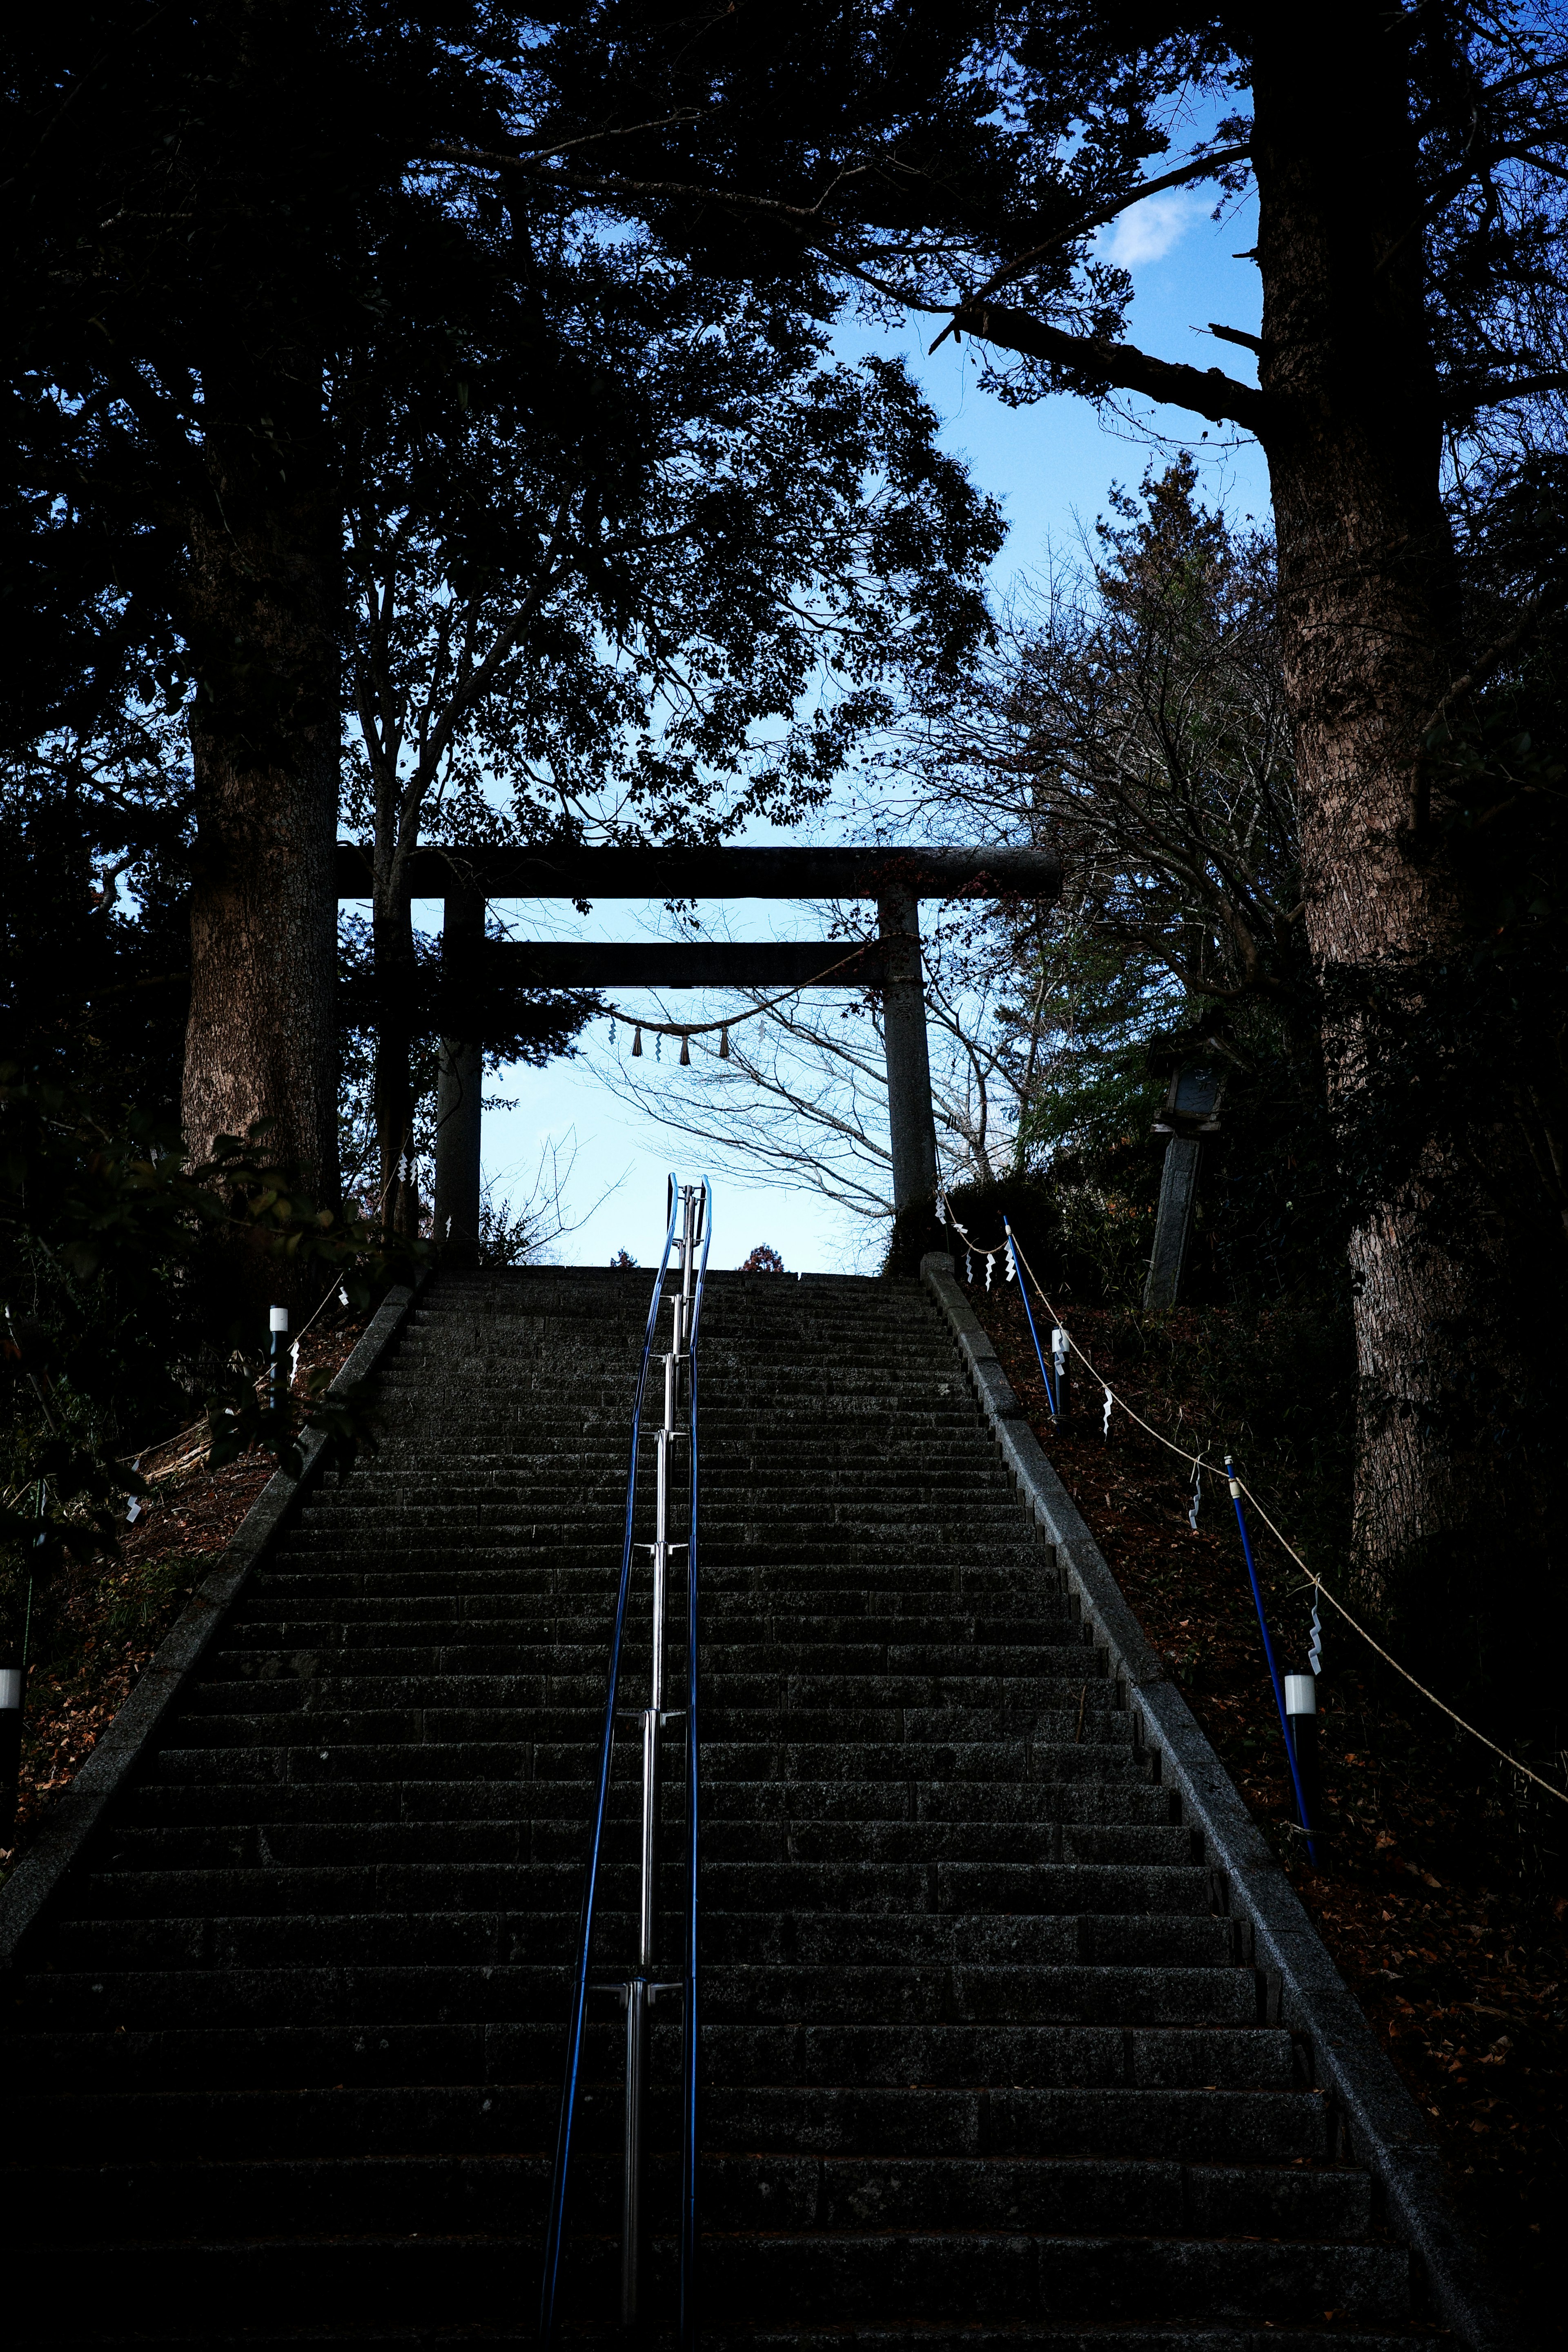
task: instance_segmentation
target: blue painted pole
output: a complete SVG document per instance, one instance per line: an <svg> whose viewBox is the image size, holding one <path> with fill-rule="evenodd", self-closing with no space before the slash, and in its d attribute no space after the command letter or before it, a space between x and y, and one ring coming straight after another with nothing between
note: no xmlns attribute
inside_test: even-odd
<svg viewBox="0 0 1568 2352"><path fill-rule="evenodd" d="M1009 1223L1005 1216L1004 1222L1006 1244L1026 1311L1041 1372L1050 1412L1053 1419L1059 1417L1057 1394L1046 1368L1045 1361L1028 1298L1024 1273L1017 1255Z"/></svg>
<svg viewBox="0 0 1568 2352"><path fill-rule="evenodd" d="M1283 1687L1275 1657L1242 1505L1241 1494L1231 1455L1226 1454L1225 1465L1277 1706L1289 1769L1295 1794L1301 1829L1307 1833L1309 1857L1316 1865L1317 1856L1312 1836L1312 1823L1303 1791L1287 1712Z"/></svg>

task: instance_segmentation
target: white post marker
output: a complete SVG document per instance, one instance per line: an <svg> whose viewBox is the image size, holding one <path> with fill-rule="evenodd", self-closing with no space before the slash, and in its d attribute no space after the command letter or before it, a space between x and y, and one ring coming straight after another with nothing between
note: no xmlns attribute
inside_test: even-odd
<svg viewBox="0 0 1568 2352"><path fill-rule="evenodd" d="M24 1683L24 1675L21 1666L0 1667L0 1832L8 1839L15 1822L18 1789Z"/></svg>
<svg viewBox="0 0 1568 2352"><path fill-rule="evenodd" d="M273 1305L269 1311L270 1349L269 1353L269 1402L274 1411L281 1408L288 1391L288 1374L286 1369L288 1351L285 1343L289 1323L289 1311L286 1306Z"/></svg>
<svg viewBox="0 0 1568 2352"><path fill-rule="evenodd" d="M1284 1675L1285 1708L1302 1798L1306 1808L1310 1836L1315 1843L1326 1836L1327 1827L1322 1794L1319 1748L1315 1676L1311 1673Z"/></svg>
<svg viewBox="0 0 1568 2352"><path fill-rule="evenodd" d="M1058 1325L1052 1328L1051 1347L1057 1387L1058 1419L1065 1417L1068 1410L1068 1395L1069 1342L1066 1328Z"/></svg>

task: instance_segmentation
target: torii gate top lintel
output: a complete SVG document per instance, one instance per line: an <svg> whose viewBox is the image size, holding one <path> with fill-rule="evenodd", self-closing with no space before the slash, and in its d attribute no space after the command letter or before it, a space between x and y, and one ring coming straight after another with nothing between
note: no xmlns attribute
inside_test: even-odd
<svg viewBox="0 0 1568 2352"><path fill-rule="evenodd" d="M597 846L531 849L477 845L422 846L407 861L407 889L415 899L468 896L510 898L557 898L571 899L705 898L831 898L1009 894L1054 898L1060 890L1060 863L1053 852L1033 849L879 846ZM372 853L356 844L340 842L337 850L337 896L355 899L372 896Z"/></svg>

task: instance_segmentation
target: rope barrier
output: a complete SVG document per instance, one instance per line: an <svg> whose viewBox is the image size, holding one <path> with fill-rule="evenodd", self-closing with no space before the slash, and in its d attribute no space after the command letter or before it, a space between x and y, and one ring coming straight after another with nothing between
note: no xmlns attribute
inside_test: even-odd
<svg viewBox="0 0 1568 2352"><path fill-rule="evenodd" d="M1424 1697L1514 1769L1561 1801L1568 1804L1568 1795L1537 1774L1461 1717L1392 1656L1350 1612L1278 1529L1257 1497L1243 1484L1242 1490L1282 1549L1309 1579L1316 1596L1327 1601L1373 1651ZM1314 1608L1314 1626L1318 1614Z"/></svg>
<svg viewBox="0 0 1568 2352"><path fill-rule="evenodd" d="M1279 1530L1256 1495L1238 1478L1234 1483L1290 1559L1304 1572L1317 1598L1325 1600L1373 1652L1423 1697L1522 1777L1566 1805L1568 1792L1561 1790L1465 1719L1386 1651L1335 1595ZM1161 1445L1192 1465L1199 1475L1205 1466L1213 1475L1215 1466L1206 1454L1191 1453L1165 1437L1115 1392L1068 1332L1068 1344L1102 1390L1108 1402L1104 1433L1109 1436L1110 1400ZM1005 1222L1005 1233L1030 1284L1060 1328L1060 1318ZM970 1255L978 1248L988 1259L997 1253L974 1241L956 1217L944 1192L938 1197L947 1223L961 1235ZM1314 1605L1312 1633L1314 1654L1320 1657L1321 1623Z"/></svg>

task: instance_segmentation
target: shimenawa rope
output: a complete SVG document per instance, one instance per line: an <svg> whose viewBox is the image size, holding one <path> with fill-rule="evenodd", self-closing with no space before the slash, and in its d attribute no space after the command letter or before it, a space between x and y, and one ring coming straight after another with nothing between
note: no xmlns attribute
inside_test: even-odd
<svg viewBox="0 0 1568 2352"><path fill-rule="evenodd" d="M847 956L816 975L740 1013L700 1024L660 1023L638 1018L613 1003L602 1009L612 1021L618 1020L634 1028L633 1055L641 1057L641 1033L680 1037L683 1046L682 1062L689 1062L685 1048L691 1038L717 1031L721 1033L720 1058L729 1059L729 1030L771 1011L809 987L820 985L863 956L869 942L860 941Z"/></svg>

